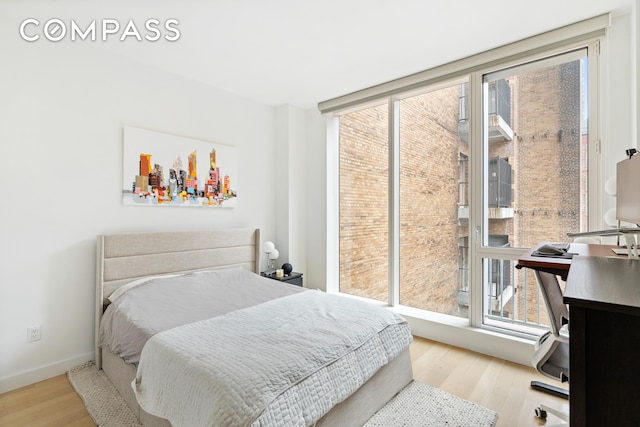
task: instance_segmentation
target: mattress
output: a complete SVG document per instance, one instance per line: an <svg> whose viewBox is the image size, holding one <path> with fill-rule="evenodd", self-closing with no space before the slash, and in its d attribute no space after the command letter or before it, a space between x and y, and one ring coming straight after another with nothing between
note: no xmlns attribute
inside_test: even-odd
<svg viewBox="0 0 640 427"><path fill-rule="evenodd" d="M111 301L102 318L99 333L101 346L131 364L136 365L140 358L140 354L146 342L157 333L176 327L222 315L240 309L250 307L274 299L301 292L306 292L306 289L262 277L243 268L239 267L184 274L150 277L133 282L109 297Z"/></svg>

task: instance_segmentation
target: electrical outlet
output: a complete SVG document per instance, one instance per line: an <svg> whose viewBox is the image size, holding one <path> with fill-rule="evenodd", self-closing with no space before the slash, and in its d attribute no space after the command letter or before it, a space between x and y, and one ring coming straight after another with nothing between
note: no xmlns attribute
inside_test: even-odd
<svg viewBox="0 0 640 427"><path fill-rule="evenodd" d="M39 325L27 328L27 342L32 342L37 341L41 339L41 329L40 325Z"/></svg>

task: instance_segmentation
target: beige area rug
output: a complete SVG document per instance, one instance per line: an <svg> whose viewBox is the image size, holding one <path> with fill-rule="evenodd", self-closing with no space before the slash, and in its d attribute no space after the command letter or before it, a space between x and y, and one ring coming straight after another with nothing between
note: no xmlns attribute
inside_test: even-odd
<svg viewBox="0 0 640 427"><path fill-rule="evenodd" d="M495 426L498 416L496 412L459 398L436 388L413 380L368 421L364 427L475 427L490 427ZM83 401L88 412L99 427L137 427L141 425L126 403L106 376L102 370L98 371L92 361L72 369L67 373L69 381Z"/></svg>

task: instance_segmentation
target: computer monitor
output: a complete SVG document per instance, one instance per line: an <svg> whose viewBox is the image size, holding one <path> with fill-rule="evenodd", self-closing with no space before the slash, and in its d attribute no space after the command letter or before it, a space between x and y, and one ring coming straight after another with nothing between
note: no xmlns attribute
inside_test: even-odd
<svg viewBox="0 0 640 427"><path fill-rule="evenodd" d="M617 220L635 224L640 224L640 154L638 154L617 163L616 180L616 214Z"/></svg>

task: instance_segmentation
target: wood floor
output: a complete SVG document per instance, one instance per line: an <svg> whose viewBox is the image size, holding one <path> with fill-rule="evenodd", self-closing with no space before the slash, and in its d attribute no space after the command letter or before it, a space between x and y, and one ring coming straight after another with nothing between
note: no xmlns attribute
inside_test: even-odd
<svg viewBox="0 0 640 427"><path fill-rule="evenodd" d="M568 401L533 390L529 386L531 379L554 383L531 368L417 337L411 346L412 363L415 379L494 410L499 414L498 427L517 427L539 426L545 424L534 416L534 408L542 403L564 411L568 411ZM70 426L74 427L95 426L85 410L81 401L69 384L65 374L0 395L0 426L9 427ZM548 423L552 424L557 419L549 415Z"/></svg>
<svg viewBox="0 0 640 427"><path fill-rule="evenodd" d="M81 400L72 388L67 379L66 375L61 375L56 377L31 385L0 395L0 427L24 426L34 427L53 426L96 427L87 413Z"/></svg>
<svg viewBox="0 0 640 427"><path fill-rule="evenodd" d="M499 415L497 427L524 427L546 425L543 421L535 417L534 410L540 404L545 404L555 409L568 412L569 408L568 400L537 391L530 387L530 381L535 380L549 383L559 387L567 388L566 384L555 381L540 374L533 368L494 358L467 350L427 340L416 338L411 347L411 353L414 378L421 382L432 385L459 397L468 400L496 411ZM560 420L550 414L546 423L555 424Z"/></svg>

